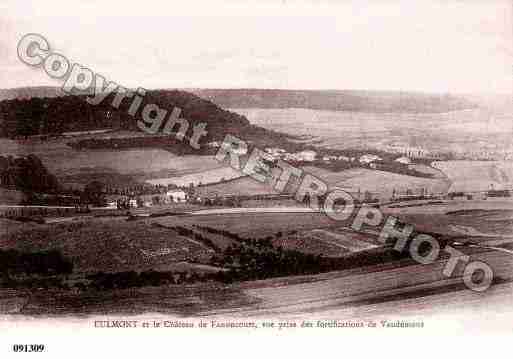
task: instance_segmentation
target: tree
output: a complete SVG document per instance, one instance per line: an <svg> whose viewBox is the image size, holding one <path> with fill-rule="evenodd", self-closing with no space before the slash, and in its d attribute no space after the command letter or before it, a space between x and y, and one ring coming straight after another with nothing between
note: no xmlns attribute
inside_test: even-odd
<svg viewBox="0 0 513 359"><path fill-rule="evenodd" d="M99 181L92 181L85 186L83 193L82 199L84 202L92 204L98 206L102 206L106 205L106 200L104 191L106 185Z"/></svg>
<svg viewBox="0 0 513 359"><path fill-rule="evenodd" d="M370 191L366 190L364 193L364 201L369 202L371 202L373 199L372 193Z"/></svg>

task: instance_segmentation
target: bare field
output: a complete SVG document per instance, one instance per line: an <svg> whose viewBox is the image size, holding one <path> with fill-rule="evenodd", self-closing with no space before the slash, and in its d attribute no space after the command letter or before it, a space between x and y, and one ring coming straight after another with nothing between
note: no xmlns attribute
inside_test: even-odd
<svg viewBox="0 0 513 359"><path fill-rule="evenodd" d="M379 300L394 313L393 304L404 294L416 295L425 298L441 293L447 296L462 295L461 278L440 279L444 261L437 261L429 267L414 264L407 260L311 276L300 276L248 282L226 286L218 283L140 288L136 290L118 290L95 293L45 292L31 294L29 300L0 293L0 304L25 314L53 313L58 314L80 312L137 313L151 308L161 313L178 313L182 315L207 314L222 315L228 312L265 316L280 314L338 310L350 315L354 309L360 314L365 307L377 311L376 306L368 306L367 300ZM216 271L220 268L188 263L190 258L175 250L188 248L189 254L201 259L209 256L208 248L184 238L172 230L152 225L153 222L168 227L182 226L200 231L195 225L213 227L253 237L273 236L273 243L288 249L295 249L307 253L336 257L373 247L375 237L351 232L319 213L282 213L250 214L194 215L174 216L130 222L109 219L51 227L34 225L31 238L24 238L25 230L18 228L15 232L20 235L0 236L1 246L25 249L60 248L85 272L90 265L106 270L189 270ZM461 211L454 207L435 208L439 211L425 211L421 208L406 208L401 212L410 223L417 222L433 224L429 231L439 230L449 234L439 219L445 216L451 221L444 224L473 225L477 222L487 223L486 227L478 227L481 232L497 229L499 235L508 221L511 227L511 212L474 210ZM487 263L491 264L499 277L510 278L511 261L504 254L496 252L484 252ZM214 236L216 243L227 239ZM479 258L480 252L474 251L473 258ZM370 293L368 288L379 287ZM137 251L147 256L137 256Z"/></svg>
<svg viewBox="0 0 513 359"><path fill-rule="evenodd" d="M5 189L6 188L0 188L0 204L9 204L14 205L19 204L27 197L21 191Z"/></svg>
<svg viewBox="0 0 513 359"><path fill-rule="evenodd" d="M164 185L173 184L179 186L187 186L192 183L196 186L200 184L206 184L220 182L220 181L236 179L245 176L244 174L230 167L224 167L209 169L209 162L205 169L199 172L190 173L186 173L182 175L177 175L165 178L156 178L148 180L146 182L156 185ZM233 182L238 183L235 180Z"/></svg>
<svg viewBox="0 0 513 359"><path fill-rule="evenodd" d="M301 231L296 234L286 233L284 237L274 239L273 243L287 249L292 249L299 250L304 253L319 255L326 257L342 257L348 254L378 247L377 242L371 236L364 234L354 232L349 229L342 230L338 228L316 228L316 229Z"/></svg>
<svg viewBox="0 0 513 359"><path fill-rule="evenodd" d="M438 171L434 169L431 171L438 173L438 178L424 178L362 168L358 168L334 172L324 169L312 166L306 166L302 168L305 172L309 173L326 182L330 188L338 187L354 194L360 191L360 193L367 191L377 194L381 197L390 198L394 189L398 193L402 193L410 190L418 194L423 187L432 193L446 193L450 185L449 181ZM250 195L277 194L270 183L261 183L248 176L241 178L197 188L199 195Z"/></svg>
<svg viewBox="0 0 513 359"><path fill-rule="evenodd" d="M513 228L513 202L473 201L451 201L441 205L421 205L412 207L396 208L384 208L383 212L397 217L406 223L411 224L420 231L438 233L462 238L464 241L470 239L477 241L486 241L499 238L512 238Z"/></svg>
<svg viewBox="0 0 513 359"><path fill-rule="evenodd" d="M197 193L201 196L209 195L210 196L217 194L221 196L226 195L230 196L235 195L248 195L277 194L278 192L274 190L270 184L261 183L250 177L246 176L241 178L197 188Z"/></svg>
<svg viewBox="0 0 513 359"><path fill-rule="evenodd" d="M409 176L387 172L364 169L354 169L343 172L346 178L334 184L334 185L350 191L348 192L365 191L375 192L384 196L391 196L393 189L400 193L409 189L418 194L422 188L426 188L430 193L446 193L449 187L449 183L445 180L424 178Z"/></svg>
<svg viewBox="0 0 513 359"><path fill-rule="evenodd" d="M125 219L94 219L66 223L25 226L11 226L9 233L3 232L0 238L0 245L4 248L13 248L28 252L55 249L60 251L66 257L71 259L75 267L75 272L115 272L131 270L147 270L160 266L164 266L186 261L199 262L208 262L213 250L204 244L179 235L174 231L165 228L154 226L146 221L127 222Z"/></svg>
<svg viewBox="0 0 513 359"><path fill-rule="evenodd" d="M75 150L65 144L72 139L60 138L46 141L35 140L17 141L6 139L0 139L0 147L5 155L23 155L34 154L40 158L49 171L59 178L65 178L71 176L80 177L81 175L90 176L96 173L109 173L128 175L138 175L147 178L160 178L166 176L180 176L184 174L205 171L219 168L223 166L211 156L177 156L167 151L159 149L107 150ZM81 139L88 136L80 136Z"/></svg>
<svg viewBox="0 0 513 359"><path fill-rule="evenodd" d="M166 226L172 226L182 224L191 226L194 224L222 229L239 234L244 237L252 237L260 238L271 235L275 235L278 232L287 233L291 231L296 231L330 227L335 225L335 221L320 213L237 213L233 214L224 214L214 215L210 214L189 216L178 216L154 219L155 221Z"/></svg>
<svg viewBox="0 0 513 359"><path fill-rule="evenodd" d="M12 220L8 219L0 218L0 238L11 235L11 234L21 230L30 230L35 227L40 226L32 222L24 222Z"/></svg>
<svg viewBox="0 0 513 359"><path fill-rule="evenodd" d="M319 213L251 213L247 214L197 215L183 215L151 218L134 221L126 221L125 217L85 218L50 224L28 224L3 219L5 232L0 233L0 246L30 252L56 249L73 262L77 273L106 272L116 272L133 270L140 271L159 268L179 268L184 266L183 262L208 264L212 255L234 244L233 240L223 235L209 233L200 227L210 227L238 234L244 238L258 238L271 237L274 244L306 253L319 254L326 256L338 256L351 252L351 248L346 249L331 240L322 240L313 237L305 232L341 225ZM176 231L177 226L193 231L193 235L183 235ZM210 240L216 247L210 246L208 242L198 240L194 234L198 234Z"/></svg>
<svg viewBox="0 0 513 359"><path fill-rule="evenodd" d="M338 172L333 172L309 166L304 168L304 170L327 182L332 187L337 187L352 193L369 191L384 197L390 197L394 189L398 193L402 193L409 189L418 194L421 188L425 188L432 193L445 193L448 189L450 185L449 181L440 178L436 179L424 178L410 176L388 172L374 170L362 168L351 169Z"/></svg>
<svg viewBox="0 0 513 359"><path fill-rule="evenodd" d="M497 189L511 188L513 184L513 162L509 161L442 161L433 163L436 168L445 173L452 183L450 190L454 192L467 191L486 191L492 188Z"/></svg>

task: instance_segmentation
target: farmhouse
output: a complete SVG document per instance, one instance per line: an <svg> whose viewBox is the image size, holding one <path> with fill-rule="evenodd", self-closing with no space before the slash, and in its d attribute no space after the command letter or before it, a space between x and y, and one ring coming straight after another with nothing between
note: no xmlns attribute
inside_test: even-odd
<svg viewBox="0 0 513 359"><path fill-rule="evenodd" d="M180 203L185 202L186 202L188 197L186 192L182 190L171 190L166 193L166 195L170 202Z"/></svg>
<svg viewBox="0 0 513 359"><path fill-rule="evenodd" d="M310 150L306 150L296 153L295 156L298 161L302 161L309 162L315 161L317 154L315 151Z"/></svg>
<svg viewBox="0 0 513 359"><path fill-rule="evenodd" d="M375 161L381 160L381 158L379 156L371 154L365 154L360 157L359 162L362 163L367 164L371 163Z"/></svg>
<svg viewBox="0 0 513 359"><path fill-rule="evenodd" d="M266 148L265 151L266 152L271 155L274 159L279 159L283 157L286 153L287 152L283 149L279 148Z"/></svg>
<svg viewBox="0 0 513 359"><path fill-rule="evenodd" d="M397 159L394 161L402 164L411 164L412 162L410 158L406 157L401 157Z"/></svg>
<svg viewBox="0 0 513 359"><path fill-rule="evenodd" d="M117 201L109 201L111 202L107 202L106 207L106 208L113 209L117 209Z"/></svg>
<svg viewBox="0 0 513 359"><path fill-rule="evenodd" d="M336 156L324 156L323 159L323 161L327 162L334 161L335 161L339 158Z"/></svg>
<svg viewBox="0 0 513 359"><path fill-rule="evenodd" d="M210 148L218 148L220 147L220 143L216 141L212 141L214 142L210 142L206 145Z"/></svg>

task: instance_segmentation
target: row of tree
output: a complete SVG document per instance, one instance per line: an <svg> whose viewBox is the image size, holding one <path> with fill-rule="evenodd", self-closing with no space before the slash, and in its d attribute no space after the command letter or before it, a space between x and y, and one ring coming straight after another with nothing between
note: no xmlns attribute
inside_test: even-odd
<svg viewBox="0 0 513 359"><path fill-rule="evenodd" d="M31 154L24 157L0 156L0 186L6 188L12 188L29 192L38 192L55 193L60 190L59 182L55 176L49 172L37 156Z"/></svg>

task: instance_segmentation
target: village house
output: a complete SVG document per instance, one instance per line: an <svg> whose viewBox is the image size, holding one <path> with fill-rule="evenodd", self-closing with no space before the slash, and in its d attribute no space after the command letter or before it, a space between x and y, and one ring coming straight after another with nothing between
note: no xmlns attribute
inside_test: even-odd
<svg viewBox="0 0 513 359"><path fill-rule="evenodd" d="M207 147L212 148L218 148L220 147L220 143L216 141L212 141L212 142L207 143Z"/></svg>
<svg viewBox="0 0 513 359"><path fill-rule="evenodd" d="M273 159L281 159L286 153L287 152L283 149L279 148L266 148L265 151L267 153L273 157Z"/></svg>
<svg viewBox="0 0 513 359"><path fill-rule="evenodd" d="M176 189L174 190L169 190L166 194L170 202L178 203L182 203L187 201L188 197L187 193L184 191L182 190Z"/></svg>
<svg viewBox="0 0 513 359"><path fill-rule="evenodd" d="M398 158L394 161L396 162L407 165L411 164L412 162L410 158L406 157L403 156L403 157Z"/></svg>
<svg viewBox="0 0 513 359"><path fill-rule="evenodd" d="M106 208L111 209L117 209L117 201L109 201L111 202L107 202L106 207Z"/></svg>
<svg viewBox="0 0 513 359"><path fill-rule="evenodd" d="M310 162L315 161L317 154L315 151L309 150L305 150L300 152L299 152L294 155L298 161Z"/></svg>
<svg viewBox="0 0 513 359"><path fill-rule="evenodd" d="M364 154L366 155L362 155L359 159L359 162L363 164L369 164L376 161L380 161L382 160L379 156L371 154Z"/></svg>
<svg viewBox="0 0 513 359"><path fill-rule="evenodd" d="M324 156L323 159L323 161L327 162L334 161L335 161L339 158L336 156Z"/></svg>

